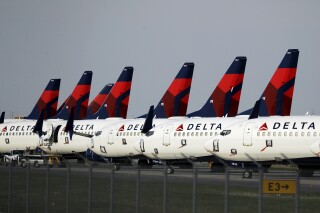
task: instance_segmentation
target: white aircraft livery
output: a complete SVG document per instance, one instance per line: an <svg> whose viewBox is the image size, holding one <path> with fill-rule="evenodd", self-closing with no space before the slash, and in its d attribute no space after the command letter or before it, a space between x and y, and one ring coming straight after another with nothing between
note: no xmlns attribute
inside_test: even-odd
<svg viewBox="0 0 320 213"><path fill-rule="evenodd" d="M250 162L253 160L266 164L278 161L286 160L286 158L290 159L298 165L300 170L309 170L313 174L313 169L319 169L320 155L320 116L285 116L283 117L273 116L271 117L262 117L248 120L236 123L224 129L224 134L215 137L207 142L204 147L207 151L219 157L229 161L237 162Z"/></svg>

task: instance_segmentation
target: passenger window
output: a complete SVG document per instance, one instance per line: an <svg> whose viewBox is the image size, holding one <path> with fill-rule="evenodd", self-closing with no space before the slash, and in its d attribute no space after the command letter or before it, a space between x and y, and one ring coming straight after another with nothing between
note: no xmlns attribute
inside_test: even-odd
<svg viewBox="0 0 320 213"><path fill-rule="evenodd" d="M187 132L187 136L189 136L189 132Z"/></svg>
<svg viewBox="0 0 320 213"><path fill-rule="evenodd" d="M293 135L292 132L289 132L289 136L292 136Z"/></svg>
<svg viewBox="0 0 320 213"><path fill-rule="evenodd" d="M136 136L136 132L134 132L134 136Z"/></svg>
<svg viewBox="0 0 320 213"><path fill-rule="evenodd" d="M298 132L295 132L295 136L297 137L298 136Z"/></svg>
<svg viewBox="0 0 320 213"><path fill-rule="evenodd" d="M313 136L317 136L317 132L314 132Z"/></svg>
<svg viewBox="0 0 320 213"><path fill-rule="evenodd" d="M276 136L276 132L273 132L273 136Z"/></svg>
<svg viewBox="0 0 320 213"><path fill-rule="evenodd" d="M282 135L280 131L278 134L278 136L281 136Z"/></svg>
<svg viewBox="0 0 320 213"><path fill-rule="evenodd" d="M183 132L182 134L183 138L185 136L185 132Z"/></svg>
<svg viewBox="0 0 320 213"><path fill-rule="evenodd" d="M308 131L307 136L311 136L311 133L309 132Z"/></svg>
<svg viewBox="0 0 320 213"><path fill-rule="evenodd" d="M194 136L194 132L193 133L192 131L191 136Z"/></svg>
<svg viewBox="0 0 320 213"><path fill-rule="evenodd" d="M265 132L262 132L262 136L265 136Z"/></svg>
<svg viewBox="0 0 320 213"><path fill-rule="evenodd" d="M198 136L198 132L197 133L196 131L195 136Z"/></svg>
<svg viewBox="0 0 320 213"><path fill-rule="evenodd" d="M19 132L19 136L21 136L21 132Z"/></svg>
<svg viewBox="0 0 320 213"><path fill-rule="evenodd" d="M301 132L301 136L304 136L304 132Z"/></svg>
<svg viewBox="0 0 320 213"><path fill-rule="evenodd" d="M2 133L0 133L0 136L2 136Z"/></svg>
<svg viewBox="0 0 320 213"><path fill-rule="evenodd" d="M134 135L133 134L133 132L130 132L130 136Z"/></svg>
<svg viewBox="0 0 320 213"><path fill-rule="evenodd" d="M200 132L200 136L203 136L203 132Z"/></svg>
<svg viewBox="0 0 320 213"><path fill-rule="evenodd" d="M181 132L179 132L178 134L179 138L181 136Z"/></svg>
<svg viewBox="0 0 320 213"><path fill-rule="evenodd" d="M257 136L260 136L260 132L257 132Z"/></svg>
<svg viewBox="0 0 320 213"><path fill-rule="evenodd" d="M284 132L284 136L287 136L287 132Z"/></svg>
<svg viewBox="0 0 320 213"><path fill-rule="evenodd" d="M177 133L175 131L174 136L175 138L177 134Z"/></svg>
<svg viewBox="0 0 320 213"><path fill-rule="evenodd" d="M205 136L208 136L208 132L205 132Z"/></svg>
<svg viewBox="0 0 320 213"><path fill-rule="evenodd" d="M218 132L215 132L215 135L218 135Z"/></svg>
<svg viewBox="0 0 320 213"><path fill-rule="evenodd" d="M271 136L271 132L268 132L267 135L270 136Z"/></svg>
<svg viewBox="0 0 320 213"><path fill-rule="evenodd" d="M213 132L210 132L210 136L213 136Z"/></svg>

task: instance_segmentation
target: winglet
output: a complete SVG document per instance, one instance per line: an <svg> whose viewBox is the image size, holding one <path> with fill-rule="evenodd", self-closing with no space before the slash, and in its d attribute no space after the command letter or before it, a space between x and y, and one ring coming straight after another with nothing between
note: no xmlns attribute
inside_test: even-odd
<svg viewBox="0 0 320 213"><path fill-rule="evenodd" d="M70 140L72 140L72 137L74 132L73 132L74 116L74 108L76 107L72 107L70 112L69 117L67 122L66 127L64 131L69 133Z"/></svg>
<svg viewBox="0 0 320 213"><path fill-rule="evenodd" d="M40 138L43 134L43 130L42 132L43 125L44 115L44 110L42 110L38 118L35 126L33 130L33 132L38 134Z"/></svg>
<svg viewBox="0 0 320 213"><path fill-rule="evenodd" d="M250 115L248 119L248 120L258 118L259 114L260 106L262 99L260 99L257 101L256 102Z"/></svg>
<svg viewBox="0 0 320 213"><path fill-rule="evenodd" d="M0 120L0 124L4 123L5 112L4 111L1 113Z"/></svg>
<svg viewBox="0 0 320 213"><path fill-rule="evenodd" d="M153 110L154 112L154 106L152 106L154 105L150 106L149 111L146 118L145 122L143 126L143 128L141 132L145 134L151 129L152 129L153 123L153 119L154 115Z"/></svg>

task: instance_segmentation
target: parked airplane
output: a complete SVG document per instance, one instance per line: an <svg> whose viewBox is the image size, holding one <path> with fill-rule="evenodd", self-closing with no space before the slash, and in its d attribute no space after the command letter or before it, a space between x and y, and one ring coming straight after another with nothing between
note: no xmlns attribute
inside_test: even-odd
<svg viewBox="0 0 320 213"><path fill-rule="evenodd" d="M121 161L124 156L133 156L142 154L134 148L134 144L144 135L143 132L145 119L135 119L133 120L124 120L114 124L105 127L95 136L91 140L91 144L89 145L89 149L97 153L101 156L111 158L118 158L111 161L116 162ZM202 115L206 116L211 115L225 115L231 112L230 114L236 113L238 109L233 107L229 107L232 98L235 99L236 106L238 106L237 101L239 97L241 90L243 76L246 63L246 57L236 57L235 59L210 97L203 107L198 111L189 115ZM181 117L171 117L168 119L154 119L154 123L153 126L163 125L165 123L169 125L172 122L179 120L191 120L185 117ZM149 161L144 158L138 160L138 165L148 165ZM152 110L152 116L148 116L153 118L156 110Z"/></svg>
<svg viewBox="0 0 320 213"><path fill-rule="evenodd" d="M252 171L250 168L253 160L268 168L274 162L288 163L287 159L289 159L298 165L299 173L303 176L312 176L315 170L320 168L320 116L286 116L280 117L276 116L262 117L254 119L245 120L231 125L225 128L222 133L209 140L204 146L207 151L215 155L228 161L232 161L233 166L243 165L246 169L243 174L244 177L250 178L252 175Z"/></svg>
<svg viewBox="0 0 320 213"><path fill-rule="evenodd" d="M25 119L35 119L35 120L39 117L42 110L44 110L44 119L47 119L52 117L56 115L58 99L59 95L60 85L61 79L51 79L48 83L45 89L42 93L32 111L31 112ZM22 121L22 119L5 119L4 122L18 121Z"/></svg>
<svg viewBox="0 0 320 213"><path fill-rule="evenodd" d="M149 158L166 160L168 164L189 158L200 160L208 160L208 154L203 148L204 143L214 136L219 134L224 128L234 123L247 119L247 116L236 116L238 117L216 118L199 118L177 121L157 126L149 131L151 132L140 139L141 140L134 145L137 151ZM279 114L281 115L291 111L286 108L280 107L278 111L273 109L283 105L283 100L290 104L285 106L291 108L291 99L292 97L293 85L287 86L295 77L299 50L288 50L279 66L263 94L267 103L260 107L273 115ZM276 87L271 87L270 84L274 83L276 75L278 77L277 82L281 83L281 85L287 85L282 87L277 84ZM173 172L173 168L169 165L166 170L170 173ZM287 88L287 92L283 91ZM215 160L211 157L213 162Z"/></svg>
<svg viewBox="0 0 320 213"><path fill-rule="evenodd" d="M95 120L97 119L90 120L74 121L74 129L75 135L71 141L69 134L63 130L66 122L55 128L55 135L57 135L56 140L50 141L47 143L43 143L42 149L47 152L51 153L68 154L74 152L85 152L87 148L88 137L92 137L95 133L100 134L99 132L103 127L111 125L115 127L117 122L124 120L119 117L111 117L104 120ZM181 95L181 92L174 92L177 91L190 91L190 87L186 89L191 81L194 65L193 63L185 63L182 67L178 74L163 97L166 97L168 93L174 96L167 98L163 98L161 102L165 104L159 104L158 109L155 109L155 113L160 112L159 115L165 111L172 113L179 113L184 111L185 105L180 103L179 108L173 108L176 106L169 101L178 100L184 103L188 103L188 98L186 98L189 94L185 92ZM127 109L127 105L122 103L127 103L128 98L123 99L118 90L115 91L115 93L112 92L116 85L115 85L110 93L110 94L114 94L114 98L117 97L124 101L111 100L107 107L113 107L113 110L104 110L104 111L116 116L115 112L118 113L122 108ZM136 123L140 119L142 124L145 119L141 118L139 119L126 119ZM114 131L109 132L110 138ZM126 115L117 115L120 116L126 117ZM126 88L130 88L128 84Z"/></svg>
<svg viewBox="0 0 320 213"><path fill-rule="evenodd" d="M62 136L64 132L61 127L66 125L66 120L56 119L50 119L43 122L43 134L39 139L39 136L33 132L36 121L34 120L28 120L26 121L0 125L1 132L0 141L5 141L0 147L0 153L7 153L14 149L34 149L38 146L42 147L47 147L47 150L51 150L49 144L58 142L58 137L60 132L61 143L68 143L69 139ZM86 102L88 98L92 75L92 71L86 71L83 75L72 94L65 102L64 109L66 113L73 108L76 110L78 106L85 107L80 102ZM106 124L104 120L98 121L94 120L90 120L89 124L84 125L83 122L80 128L76 121L75 127L75 131L81 131L86 134L93 135L96 130L94 127L95 125L99 129ZM127 93L127 86L126 90L122 90L122 86L123 82L119 82L115 88L114 94L123 93ZM129 67L122 77L128 77L131 83L133 68ZM126 113L128 109L119 104L117 112ZM122 102L114 99L115 96L111 96L111 101L109 107L113 107L112 105L114 100L114 105ZM82 110L78 113L74 113L75 117L85 111ZM114 122L117 118L107 120L110 122ZM74 103L76 99L78 103ZM71 147L71 152L74 151ZM71 108L68 106L74 106Z"/></svg>

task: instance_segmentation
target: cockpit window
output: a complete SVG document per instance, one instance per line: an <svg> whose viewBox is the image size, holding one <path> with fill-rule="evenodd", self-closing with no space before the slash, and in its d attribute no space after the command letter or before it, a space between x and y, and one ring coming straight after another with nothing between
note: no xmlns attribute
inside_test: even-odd
<svg viewBox="0 0 320 213"><path fill-rule="evenodd" d="M220 134L221 136L225 136L231 133L231 130L223 130Z"/></svg>
<svg viewBox="0 0 320 213"><path fill-rule="evenodd" d="M102 131L97 131L95 134L95 136L97 136L101 135Z"/></svg>

